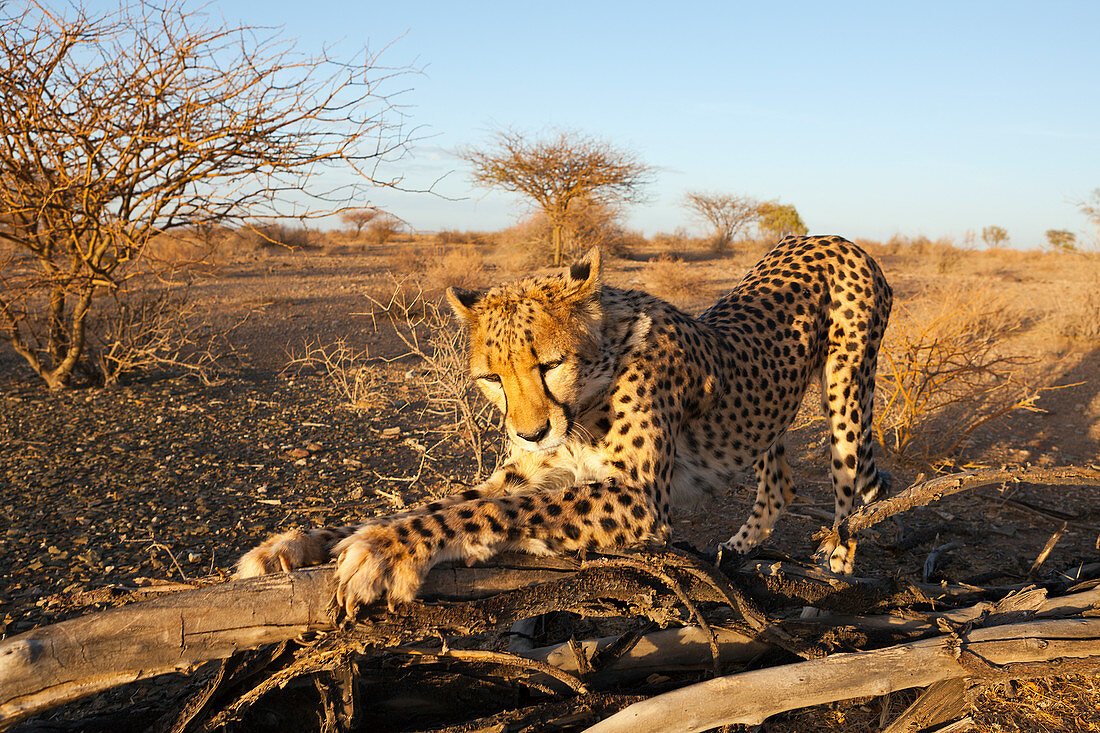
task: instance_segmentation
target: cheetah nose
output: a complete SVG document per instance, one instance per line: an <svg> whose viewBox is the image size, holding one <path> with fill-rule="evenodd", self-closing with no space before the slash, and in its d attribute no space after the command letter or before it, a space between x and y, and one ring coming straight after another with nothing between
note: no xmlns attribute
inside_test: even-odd
<svg viewBox="0 0 1100 733"><path fill-rule="evenodd" d="M538 442L547 435L550 429L550 424L548 420L542 426L531 432L525 433L517 431L516 435L525 440L534 443Z"/></svg>

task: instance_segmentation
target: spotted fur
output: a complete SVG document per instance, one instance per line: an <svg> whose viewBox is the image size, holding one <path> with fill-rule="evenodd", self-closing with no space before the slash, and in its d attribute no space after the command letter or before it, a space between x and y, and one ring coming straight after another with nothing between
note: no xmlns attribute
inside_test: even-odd
<svg viewBox="0 0 1100 733"><path fill-rule="evenodd" d="M790 237L777 244L733 290L696 318L651 295L601 285L598 250L564 272L492 288L486 292L447 291L453 308L468 328L471 375L503 413L512 452L483 485L410 512L377 519L360 526L289 532L270 539L240 559L238 575L249 576L337 559L337 602L349 612L382 597L391 604L412 599L429 567L444 559L482 560L506 548L539 554L625 546L643 540L669 538L673 507L697 503L703 496L726 488L739 470L752 464L759 481L751 517L723 546L742 553L766 538L795 493L782 441L812 380L818 380L831 435L831 468L837 524L851 513L857 496L872 502L885 485L871 454L871 424L876 358L891 307L892 293L878 265L857 246L839 237ZM825 543L820 552L834 571L851 572L855 544L841 536Z"/></svg>

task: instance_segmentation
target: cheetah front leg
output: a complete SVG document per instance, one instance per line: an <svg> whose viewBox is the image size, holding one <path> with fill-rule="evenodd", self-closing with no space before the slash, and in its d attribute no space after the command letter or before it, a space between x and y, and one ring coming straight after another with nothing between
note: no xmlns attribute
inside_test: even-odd
<svg viewBox="0 0 1100 733"><path fill-rule="evenodd" d="M794 500L795 492L781 436L754 463L753 468L758 480L757 495L750 517L736 533L720 545L721 549L743 555L770 535L778 518L789 504Z"/></svg>
<svg viewBox="0 0 1100 733"><path fill-rule="evenodd" d="M234 577L243 578L280 572L288 572L300 568L324 564L332 561L338 553L334 549L337 544L367 526L391 523L405 518L434 512L454 504L524 490L528 481L512 466L505 464L480 485L405 512L368 519L362 525L317 528L309 530L296 529L274 535L242 556L238 562Z"/></svg>
<svg viewBox="0 0 1100 733"><path fill-rule="evenodd" d="M337 560L335 605L351 618L357 608L384 598L392 609L398 603L412 601L428 570L438 562L450 559L484 560L505 549L516 549L534 554L614 547L649 538L657 525L657 512L646 491L624 486L612 479L602 484L585 485L567 489L472 500L424 514L405 517L392 522L366 525L336 545Z"/></svg>

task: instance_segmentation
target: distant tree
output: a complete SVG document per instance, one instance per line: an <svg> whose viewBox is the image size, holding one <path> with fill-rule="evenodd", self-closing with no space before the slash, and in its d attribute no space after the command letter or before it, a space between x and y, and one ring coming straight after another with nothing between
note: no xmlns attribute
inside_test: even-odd
<svg viewBox="0 0 1100 733"><path fill-rule="evenodd" d="M479 185L499 188L524 195L534 202L550 222L555 264L560 265L563 258L564 237L571 205L578 200L587 200L594 203L611 204L637 200L652 171L631 152L614 147L608 142L571 131L562 131L537 140L512 129L493 132L491 143L485 147L467 147L458 155L472 166L474 182Z"/></svg>
<svg viewBox="0 0 1100 733"><path fill-rule="evenodd" d="M371 177L372 165L408 141L400 126L388 123L392 103L377 93L378 85L397 72L379 67L370 55L344 62L324 56L311 60L260 28L224 26L213 13L188 12L181 1L123 3L100 15L91 15L78 3L0 2L0 266L0 335L53 390L69 386L75 368L97 369L92 347L98 321L95 304L116 300L148 271L150 242L188 228L262 217L315 217L332 212L332 200L393 182ZM366 172L337 193L316 189L317 170L331 165Z"/></svg>
<svg viewBox="0 0 1100 733"><path fill-rule="evenodd" d="M773 201L761 203L757 208L758 228L765 237L776 240L793 235L801 236L807 234L808 230L794 206Z"/></svg>
<svg viewBox="0 0 1100 733"><path fill-rule="evenodd" d="M724 251L744 229L757 219L760 204L757 200L743 195L696 191L690 191L685 196L684 204L690 211L710 225L713 231L712 246L715 251Z"/></svg>
<svg viewBox="0 0 1100 733"><path fill-rule="evenodd" d="M1067 252L1073 252L1077 250L1075 233L1068 230L1047 230L1045 235L1052 249L1056 251Z"/></svg>
<svg viewBox="0 0 1100 733"><path fill-rule="evenodd" d="M402 231L403 227L402 222L398 219L388 214L381 214L380 216L373 218L367 228L368 239L378 244L384 244Z"/></svg>
<svg viewBox="0 0 1100 733"><path fill-rule="evenodd" d="M1094 231L1094 246L1100 249L1100 187L1093 190L1089 196L1075 203L1082 214L1084 214L1091 224Z"/></svg>
<svg viewBox="0 0 1100 733"><path fill-rule="evenodd" d="M361 208L347 211L341 214L341 220L348 225L354 227L355 231L355 238L359 237L364 227L377 217L381 213L379 210L370 208Z"/></svg>
<svg viewBox="0 0 1100 733"><path fill-rule="evenodd" d="M981 237L988 247L997 247L1009 241L1009 237L1008 233L1003 227L993 225L983 228Z"/></svg>

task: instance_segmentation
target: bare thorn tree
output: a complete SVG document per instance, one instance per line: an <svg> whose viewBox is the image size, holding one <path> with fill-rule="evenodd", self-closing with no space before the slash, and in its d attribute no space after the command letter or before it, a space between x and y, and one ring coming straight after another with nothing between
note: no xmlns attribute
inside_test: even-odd
<svg viewBox="0 0 1100 733"><path fill-rule="evenodd" d="M33 0L26 4L4 4L0 24L0 284L0 333L52 389L68 386L75 366L87 359L89 315L98 296L122 290L131 279L148 272L149 242L184 228L259 217L293 216L302 219L343 211L371 185L399 185L399 178L380 178L377 165L404 148L409 139L392 100L379 89L410 69L386 69L369 50L352 60L301 56L290 43L257 28L227 26L174 0L161 4L139 1L102 15ZM318 191L317 174L330 166L353 170L358 175L352 184Z"/></svg>
<svg viewBox="0 0 1100 733"><path fill-rule="evenodd" d="M491 145L484 147L470 147L460 151L458 155L472 166L474 183L522 194L533 201L549 220L552 232L555 265L560 265L563 258L563 233L566 227L571 203L582 201L610 204L639 200L643 189L654 172L633 153L613 146L609 142L571 131L563 131L535 140L518 131L504 130L493 133Z"/></svg>
<svg viewBox="0 0 1100 733"><path fill-rule="evenodd" d="M725 251L738 235L757 219L759 202L748 196L733 194L693 191L685 195L684 205L698 217L710 225L715 233L711 243L715 251Z"/></svg>

